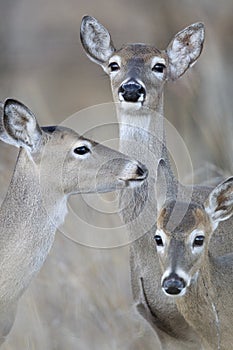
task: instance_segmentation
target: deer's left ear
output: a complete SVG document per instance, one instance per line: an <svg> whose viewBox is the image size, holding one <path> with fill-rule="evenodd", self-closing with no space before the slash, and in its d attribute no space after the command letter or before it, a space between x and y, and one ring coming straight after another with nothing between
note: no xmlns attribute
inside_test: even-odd
<svg viewBox="0 0 233 350"><path fill-rule="evenodd" d="M205 204L205 209L208 214L217 228L218 223L221 221L227 220L229 218L233 215L233 177L231 177L226 180L217 186L210 194Z"/></svg>
<svg viewBox="0 0 233 350"><path fill-rule="evenodd" d="M189 26L177 34L170 43L166 50L168 58L169 64L169 72L168 79L174 80L178 78L185 73L188 68L194 64L200 55L203 47L204 39L204 27L203 23L196 23Z"/></svg>
<svg viewBox="0 0 233 350"><path fill-rule="evenodd" d="M7 137L3 123L3 106L4 106L2 102L0 102L0 140L5 141L3 142L7 142Z"/></svg>

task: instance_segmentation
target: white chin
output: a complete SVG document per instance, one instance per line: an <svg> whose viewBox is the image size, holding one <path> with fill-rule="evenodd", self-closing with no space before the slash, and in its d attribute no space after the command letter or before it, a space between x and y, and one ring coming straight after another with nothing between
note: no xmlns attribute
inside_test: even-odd
<svg viewBox="0 0 233 350"><path fill-rule="evenodd" d="M162 287L162 289L166 296L168 296L172 298L178 298L184 296L186 293L187 289L185 288L180 292L182 293L176 294L168 294Z"/></svg>
<svg viewBox="0 0 233 350"><path fill-rule="evenodd" d="M136 181L131 180L129 181L128 182L128 187L131 188L135 188L140 186L143 182L144 181L134 180Z"/></svg>
<svg viewBox="0 0 233 350"><path fill-rule="evenodd" d="M121 106L126 110L130 109L130 110L134 109L135 110L139 110L142 106L142 102L131 102L121 101Z"/></svg>

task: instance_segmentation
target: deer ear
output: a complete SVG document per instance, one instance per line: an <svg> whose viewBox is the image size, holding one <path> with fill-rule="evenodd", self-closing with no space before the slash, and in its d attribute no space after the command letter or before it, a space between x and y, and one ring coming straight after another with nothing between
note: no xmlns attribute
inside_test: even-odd
<svg viewBox="0 0 233 350"><path fill-rule="evenodd" d="M88 16L84 16L82 20L80 32L80 36L83 47L88 57L96 63L101 65L107 61L112 55L115 51L110 35L106 28L101 24L93 17Z"/></svg>
<svg viewBox="0 0 233 350"><path fill-rule="evenodd" d="M220 221L228 220L226 219L230 218L233 214L233 177L230 177L225 181L218 185L210 194L205 204L205 208L207 213L208 213L216 227Z"/></svg>
<svg viewBox="0 0 233 350"><path fill-rule="evenodd" d="M33 152L37 150L41 140L42 132L33 113L23 104L15 100L11 99L7 99L4 105L3 110L3 124L5 131L7 135L7 142L18 147L23 147L27 149L31 152Z"/></svg>
<svg viewBox="0 0 233 350"><path fill-rule="evenodd" d="M157 169L156 186L156 192L157 208L159 212L167 200L176 198L177 192L177 182L174 178L173 174L169 171L164 159L162 157L159 161Z"/></svg>
<svg viewBox="0 0 233 350"><path fill-rule="evenodd" d="M183 75L188 68L194 64L200 55L202 51L204 40L205 33L204 30L204 25L201 23L196 23L189 26L183 30L176 34L166 50L168 56L169 64L169 74L168 78L174 80L178 78Z"/></svg>
<svg viewBox="0 0 233 350"><path fill-rule="evenodd" d="M7 136L3 123L3 106L4 106L2 102L0 102L0 140L7 142L6 139L7 141Z"/></svg>

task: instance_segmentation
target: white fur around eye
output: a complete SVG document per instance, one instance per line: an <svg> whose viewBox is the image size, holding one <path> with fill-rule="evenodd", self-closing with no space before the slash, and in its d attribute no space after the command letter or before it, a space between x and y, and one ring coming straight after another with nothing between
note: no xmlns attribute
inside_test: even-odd
<svg viewBox="0 0 233 350"><path fill-rule="evenodd" d="M164 59L160 57L154 57L151 62L151 69L153 69L153 67L157 64L161 64L165 66L166 69L166 63L165 59ZM160 72L158 72L154 71L154 75L155 73L157 77L162 80L163 76L164 78L164 72L166 71Z"/></svg>
<svg viewBox="0 0 233 350"><path fill-rule="evenodd" d="M166 243L167 243L167 237L163 230L161 229L157 229L155 233L155 235L159 235L161 237L163 244L163 246L158 246L156 243L155 241L157 252L162 254L164 252Z"/></svg>
<svg viewBox="0 0 233 350"><path fill-rule="evenodd" d="M90 156L92 147L92 144L86 140L79 140L74 146L73 144L72 151L72 155L76 158L80 159L84 159ZM80 147L87 147L90 151L84 154L79 154L75 153L75 149L80 148L78 147L82 148Z"/></svg>
<svg viewBox="0 0 233 350"><path fill-rule="evenodd" d="M120 66L121 66L121 57L117 55L115 55L111 57L109 61L109 64L115 62Z"/></svg>
<svg viewBox="0 0 233 350"><path fill-rule="evenodd" d="M189 244L193 253L196 254L200 253L203 250L205 242L202 246L193 246L194 241L197 236L204 236L205 238L205 235L203 231L199 229L196 229L192 231L189 237Z"/></svg>
<svg viewBox="0 0 233 350"><path fill-rule="evenodd" d="M117 63L120 68L121 66L121 57L117 55L112 56L109 60L108 65L107 67L103 67L104 71L109 74L109 66L110 64L115 62L116 63ZM110 72L110 74L114 74L118 72L119 71L114 71Z"/></svg>
<svg viewBox="0 0 233 350"><path fill-rule="evenodd" d="M151 62L151 68L152 68L157 64L162 64L166 66L166 63L165 59L164 59L160 57L153 57L152 61Z"/></svg>

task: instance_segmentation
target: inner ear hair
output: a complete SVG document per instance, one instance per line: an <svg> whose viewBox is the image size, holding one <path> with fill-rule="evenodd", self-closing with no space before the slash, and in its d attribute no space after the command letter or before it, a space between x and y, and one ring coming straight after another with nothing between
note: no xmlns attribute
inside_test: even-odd
<svg viewBox="0 0 233 350"><path fill-rule="evenodd" d="M80 32L80 38L85 51L89 58L96 63L102 65L108 60L115 51L115 48L112 41L110 34L106 28L93 17L89 16L84 16L82 20Z"/></svg>
<svg viewBox="0 0 233 350"><path fill-rule="evenodd" d="M207 213L211 216L214 221L222 221L228 219L233 213L233 177L228 178L228 179L217 186L215 188L210 194L208 200L207 200L205 205Z"/></svg>
<svg viewBox="0 0 233 350"><path fill-rule="evenodd" d="M42 133L41 129L38 124L35 116L25 105L18 101L13 99L7 99L4 104L3 117L3 122L4 128L9 138L13 142L8 142L18 147L23 147L27 149L31 152L35 151L38 145L41 138Z"/></svg>

